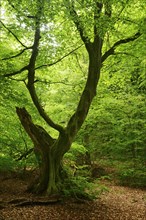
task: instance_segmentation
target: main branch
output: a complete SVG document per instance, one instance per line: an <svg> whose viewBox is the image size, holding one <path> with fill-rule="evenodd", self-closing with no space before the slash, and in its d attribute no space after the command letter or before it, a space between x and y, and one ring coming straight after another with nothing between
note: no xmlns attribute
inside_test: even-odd
<svg viewBox="0 0 146 220"><path fill-rule="evenodd" d="M88 77L83 91L76 110L74 114L71 117L68 123L67 127L67 131L72 140L74 138L84 122L89 110L91 104L93 99L96 94L96 90L99 78L100 78L101 60L102 40L99 35L97 31L94 32L94 41L92 42L87 38L89 37L84 36L84 31L80 19L75 10L73 5L72 5L70 13L72 16L74 22L80 35L83 42L87 50L89 57ZM100 11L102 7L102 4L101 7L98 12L100 13Z"/></svg>
<svg viewBox="0 0 146 220"><path fill-rule="evenodd" d="M39 42L41 37L40 34L40 26L42 11L43 8L41 4L38 9L38 12L36 16L36 27L35 31L33 47L32 52L29 63L28 68L28 80L27 87L31 96L33 102L42 118L47 122L47 124L61 133L65 131L64 130L63 127L53 122L51 118L47 115L38 99L35 88L34 84L35 80L35 69L36 60L38 55L39 49Z"/></svg>

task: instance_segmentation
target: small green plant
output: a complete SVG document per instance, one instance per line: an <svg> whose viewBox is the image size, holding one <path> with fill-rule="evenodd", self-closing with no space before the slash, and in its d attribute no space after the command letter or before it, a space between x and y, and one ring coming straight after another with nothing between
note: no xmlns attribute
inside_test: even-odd
<svg viewBox="0 0 146 220"><path fill-rule="evenodd" d="M90 182L88 182L88 179L84 177L80 176L76 176L78 177L74 177L66 180L67 181L63 184L63 188L62 192L65 197L73 197L77 199L89 199L91 200L96 198L97 196L97 195L94 190L94 193L92 190L94 186L94 184Z"/></svg>
<svg viewBox="0 0 146 220"><path fill-rule="evenodd" d="M104 185L103 185L99 182L101 181L91 182L90 177L80 176L82 175L73 176L67 175L64 182L63 183L61 187L62 190L62 194L66 197L71 197L76 199L80 199L91 200L96 199L102 192L107 191L108 191L108 188Z"/></svg>

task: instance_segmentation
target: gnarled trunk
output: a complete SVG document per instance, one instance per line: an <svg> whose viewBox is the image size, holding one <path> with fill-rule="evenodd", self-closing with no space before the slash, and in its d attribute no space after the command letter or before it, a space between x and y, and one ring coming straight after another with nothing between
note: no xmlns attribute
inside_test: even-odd
<svg viewBox="0 0 146 220"><path fill-rule="evenodd" d="M58 139L53 139L45 130L45 129L40 126L33 123L31 119L31 117L28 113L25 108L18 108L17 106L16 110L20 120L23 126L27 133L30 137L34 144L34 152L35 152L40 155L41 160L39 164L40 171L40 175L38 179L37 179L28 187L28 191L36 193L41 193L46 192L49 194L54 194L58 193L61 180L60 171L62 168L61 164L64 153L68 150L71 144L68 137L66 133L59 135Z"/></svg>

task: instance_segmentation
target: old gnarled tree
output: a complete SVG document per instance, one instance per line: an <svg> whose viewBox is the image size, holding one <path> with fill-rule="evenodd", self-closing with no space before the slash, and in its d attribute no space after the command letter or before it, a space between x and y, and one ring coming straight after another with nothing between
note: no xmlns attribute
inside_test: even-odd
<svg viewBox="0 0 146 220"><path fill-rule="evenodd" d="M34 105L37 109L40 115L50 127L58 131L58 138L56 139L50 136L44 128L34 123L31 117L25 108L16 107L16 110L22 125L34 144L34 148L40 153L42 160L40 167L40 176L32 186L28 190L38 193L46 191L49 195L60 191L60 183L63 181L61 173L63 156L70 148L72 143L85 120L91 104L96 92L102 66L105 60L116 52L116 48L122 44L126 44L139 38L141 35L139 31L136 32L131 36L126 35L124 39L117 40L108 50L103 49L105 35L108 30L102 22L101 18L110 21L112 17L112 10L115 10L110 3L110 1L100 1L92 0L89 5L83 1L59 1L62 6L62 10L66 15L66 19L70 20L78 32L78 36L82 42L88 54L89 63L88 64L88 70L86 83L77 106L76 110L69 120L66 127L63 127L52 120L47 114L41 105L38 98L35 87L37 70L43 67L47 67L54 64L45 64L43 63L38 68L37 63L37 59L40 53L41 33L43 29L44 21L44 14L48 11L49 15L51 8L50 4L48 8L48 6L45 0L36 0L35 3L34 15L30 14L26 15L25 19L31 19L33 23L34 37L33 42L31 47L25 46L12 30L11 31L3 21L1 21L2 27L12 35L20 44L23 49L21 52L10 58L20 57L19 56L29 49L30 53L29 62L19 70L11 73L6 73L3 77L15 77L27 71L27 79L25 79L25 83ZM20 10L17 10L18 5L9 2L9 7L13 7L14 11L18 12ZM90 28L86 22L83 11L85 12L87 17L91 19ZM71 52L54 62L55 64L71 54ZM56 14L58 14L57 5L52 2L52 7L56 7ZM29 13L32 13L31 8ZM89 6L89 10L85 10L88 8Z"/></svg>

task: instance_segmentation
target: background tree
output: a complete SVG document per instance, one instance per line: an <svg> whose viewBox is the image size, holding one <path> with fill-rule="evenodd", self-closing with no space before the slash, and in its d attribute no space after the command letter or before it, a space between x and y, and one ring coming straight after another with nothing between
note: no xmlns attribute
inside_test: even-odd
<svg viewBox="0 0 146 220"><path fill-rule="evenodd" d="M141 7L140 2L123 1L119 3L118 1L60 1L60 4L43 0L37 0L32 2L28 1L14 1L2 1L3 13L1 22L2 28L2 37L5 38L3 45L9 43L11 50L3 54L2 76L24 82L25 85L31 97L33 103L40 115L49 126L58 132L55 138L46 130L40 125L34 124L30 115L25 108L16 107L16 111L24 128L30 137L34 145L35 150L40 153L42 160L40 171L40 178L29 190L36 192L40 192L47 191L49 194L56 193L59 189L62 179L62 160L64 155L70 148L72 143L86 118L93 99L96 95L97 86L103 64L111 55L115 55L117 50L118 54L122 48L122 53L126 53L122 46L126 44L130 46L135 40L140 41L142 37L142 26L143 12L139 20L132 23L133 19L133 14L127 15L131 10L137 12L137 8ZM63 61L64 58L71 56L76 52L78 54L77 50L83 46L88 60L88 71L80 90L81 94L78 101L77 107L67 120L64 126L52 119L47 112L42 101L42 89L47 87L40 84L42 78L46 80L44 74L51 76L49 67ZM54 69L50 69L55 73ZM10 13L8 16L8 10Z"/></svg>

